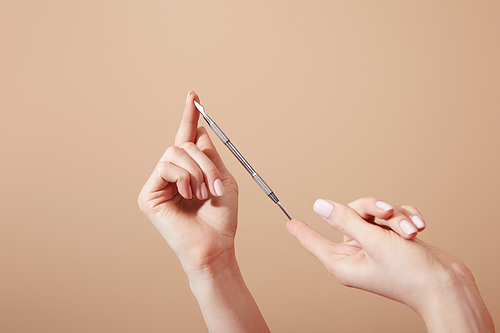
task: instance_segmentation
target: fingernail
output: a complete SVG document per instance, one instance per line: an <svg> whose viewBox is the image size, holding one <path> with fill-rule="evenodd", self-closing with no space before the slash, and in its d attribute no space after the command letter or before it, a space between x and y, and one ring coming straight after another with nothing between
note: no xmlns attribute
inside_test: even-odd
<svg viewBox="0 0 500 333"><path fill-rule="evenodd" d="M378 201L374 204L376 204L376 206L383 210L388 211L394 208L393 207L393 206L385 202L381 201Z"/></svg>
<svg viewBox="0 0 500 333"><path fill-rule="evenodd" d="M187 94L186 101L186 105L188 102L188 101L190 94L194 91L190 90Z"/></svg>
<svg viewBox="0 0 500 333"><path fill-rule="evenodd" d="M313 211L319 215L324 218L328 218L332 215L334 208L334 206L330 203L322 199L317 199L319 200L316 200L313 206Z"/></svg>
<svg viewBox="0 0 500 333"><path fill-rule="evenodd" d="M425 227L425 224L419 216L413 216L411 219L413 223L414 223L416 227L420 229Z"/></svg>
<svg viewBox="0 0 500 333"><path fill-rule="evenodd" d="M201 193L202 199L206 199L208 198L208 194L207 189L205 182L204 181L201 185Z"/></svg>
<svg viewBox="0 0 500 333"><path fill-rule="evenodd" d="M215 191L218 196L223 196L225 192L223 185L220 179L216 179L214 182L214 187Z"/></svg>
<svg viewBox="0 0 500 333"><path fill-rule="evenodd" d="M402 220L400 223L401 230L402 229L406 234L410 235L418 232L417 228L410 222L406 220Z"/></svg>
<svg viewBox="0 0 500 333"><path fill-rule="evenodd" d="M188 190L188 194L190 200L193 196L191 185L189 185Z"/></svg>

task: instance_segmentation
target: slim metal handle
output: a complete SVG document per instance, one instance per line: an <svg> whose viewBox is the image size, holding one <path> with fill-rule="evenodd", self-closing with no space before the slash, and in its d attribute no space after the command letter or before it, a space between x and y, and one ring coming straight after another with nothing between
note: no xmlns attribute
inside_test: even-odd
<svg viewBox="0 0 500 333"><path fill-rule="evenodd" d="M214 121L204 112L204 108L198 102L194 101L195 105L198 110L202 115L210 127L219 138L228 148L250 174L254 180L259 186L273 202L277 204L286 216L290 219L292 218L280 203L278 198L264 180L257 173L246 160L243 156L237 149L230 141L229 139Z"/></svg>

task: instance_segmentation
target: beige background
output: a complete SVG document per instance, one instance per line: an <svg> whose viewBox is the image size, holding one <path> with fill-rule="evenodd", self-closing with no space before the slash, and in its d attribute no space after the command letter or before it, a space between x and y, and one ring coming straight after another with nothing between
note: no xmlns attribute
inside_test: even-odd
<svg viewBox="0 0 500 333"><path fill-rule="evenodd" d="M420 237L454 254L469 266L498 325L500 310L499 226L500 112L500 1L44 1L11 0L0 3L1 215L0 250L1 266L0 331L8 332L192 332L205 330L202 318L177 258L136 205L138 192L165 148L172 144L188 89L196 90L208 111L258 171L265 178L294 217L301 218L336 240L341 238L312 213L312 202L320 196L346 202L372 194L394 204L413 204L422 210L429 227ZM375 295L343 287L285 231L285 217L260 190L229 152L217 141L224 160L239 182L241 193L237 253L246 281L274 332L424 331L423 321L407 307Z"/></svg>

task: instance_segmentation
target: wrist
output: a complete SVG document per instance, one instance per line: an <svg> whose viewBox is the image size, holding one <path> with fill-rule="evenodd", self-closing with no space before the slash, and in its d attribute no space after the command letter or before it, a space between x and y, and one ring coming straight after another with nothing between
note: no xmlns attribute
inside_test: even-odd
<svg viewBox="0 0 500 333"><path fill-rule="evenodd" d="M226 251L208 266L204 266L203 269L190 270L186 270L189 280L190 288L198 302L206 323L209 332L269 332L267 325L244 281L235 256L234 251Z"/></svg>
<svg viewBox="0 0 500 333"><path fill-rule="evenodd" d="M430 284L423 302L415 310L421 315L425 322L429 332L494 332L494 328L492 319L481 297L471 273L465 266L458 272L451 272L445 271L435 275L435 280Z"/></svg>
<svg viewBox="0 0 500 333"><path fill-rule="evenodd" d="M223 275L230 275L236 272L239 273L239 269L235 254L234 247L230 247L214 255L204 257L203 260L197 260L196 263L191 262L182 264L185 272L188 277L190 284L194 284L200 282L214 281L223 277Z"/></svg>

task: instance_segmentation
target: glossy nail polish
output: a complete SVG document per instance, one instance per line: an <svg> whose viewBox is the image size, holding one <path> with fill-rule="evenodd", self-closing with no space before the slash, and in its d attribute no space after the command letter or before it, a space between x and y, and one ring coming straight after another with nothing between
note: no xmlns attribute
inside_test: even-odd
<svg viewBox="0 0 500 333"><path fill-rule="evenodd" d="M223 196L225 192L224 187L220 179L216 179L214 182L214 187L215 191L218 196Z"/></svg>
<svg viewBox="0 0 500 333"><path fill-rule="evenodd" d="M208 197L208 193L207 188L205 183L204 181L201 185L201 195L203 200L207 199Z"/></svg>
<svg viewBox="0 0 500 333"><path fill-rule="evenodd" d="M334 207L331 203L327 201L322 199L317 199L319 200L316 200L313 206L313 211L323 218L328 218L332 215L334 208Z"/></svg>
<svg viewBox="0 0 500 333"><path fill-rule="evenodd" d="M410 222L406 220L402 220L400 223L400 226L403 231L404 232L408 235L410 235L418 232L417 228Z"/></svg>
<svg viewBox="0 0 500 333"><path fill-rule="evenodd" d="M419 216L413 216L411 219L414 224L417 228L421 229L425 227L425 224Z"/></svg>
<svg viewBox="0 0 500 333"><path fill-rule="evenodd" d="M377 207L385 211L389 211L389 210L393 209L393 206L385 202L381 201L377 201L375 204Z"/></svg>

